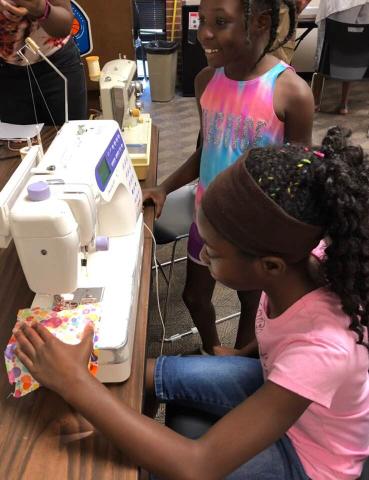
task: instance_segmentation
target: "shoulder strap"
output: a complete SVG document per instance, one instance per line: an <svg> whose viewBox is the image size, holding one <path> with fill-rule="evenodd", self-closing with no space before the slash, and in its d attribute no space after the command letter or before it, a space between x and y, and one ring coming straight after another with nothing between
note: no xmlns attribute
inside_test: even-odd
<svg viewBox="0 0 369 480"><path fill-rule="evenodd" d="M294 68L286 63L282 61L281 61L272 68L268 73L268 79L273 89L274 89L275 83L277 79L283 72L287 70L291 70L294 71Z"/></svg>

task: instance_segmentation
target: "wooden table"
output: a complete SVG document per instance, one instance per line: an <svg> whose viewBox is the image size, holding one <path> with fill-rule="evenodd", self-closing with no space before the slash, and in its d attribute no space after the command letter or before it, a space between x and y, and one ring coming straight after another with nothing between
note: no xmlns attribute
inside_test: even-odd
<svg viewBox="0 0 369 480"><path fill-rule="evenodd" d="M79 433L88 430L83 419L57 395L52 392L42 388L20 399L13 398L9 393L13 390L8 383L4 361L1 356L0 365L0 480L133 480L138 478L139 470L128 462L117 448L98 432L81 439ZM108 386L112 393L138 411L142 411L149 299L151 272L152 242L150 235L145 230L143 261L131 375L127 382ZM34 295L28 288L13 244L6 250L0 250L0 349L2 354L9 339L15 322L18 309L28 307L31 303ZM11 152L4 144L0 149L0 188L1 190L19 163L19 153ZM158 130L153 126L151 149L151 158L149 175L143 185L150 186L156 183L158 141ZM146 223L152 227L154 219L153 207L145 208L144 217ZM44 146L48 146L55 133L51 128L43 132Z"/></svg>

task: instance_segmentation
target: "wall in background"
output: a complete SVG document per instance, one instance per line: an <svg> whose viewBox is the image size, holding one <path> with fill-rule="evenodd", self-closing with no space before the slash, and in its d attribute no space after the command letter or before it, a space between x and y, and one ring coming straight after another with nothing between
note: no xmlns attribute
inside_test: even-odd
<svg viewBox="0 0 369 480"><path fill-rule="evenodd" d="M182 67L181 40L182 42L182 17L181 12L182 4L182 0L177 0L177 6L175 19L174 30L174 40L179 43L178 58L177 74L177 78L180 78ZM166 0L166 22L167 40L170 40L171 36L175 0Z"/></svg>
<svg viewBox="0 0 369 480"><path fill-rule="evenodd" d="M90 55L96 55L100 57L100 64L101 68L108 61L118 58L119 54L126 55L128 59L135 59L135 54L133 44L133 27L132 6L130 1L114 0L110 0L107 2L101 2L86 0L78 0L78 4L84 9L90 20L93 45L93 49ZM89 90L96 90L98 87L98 83L89 81L88 86ZM87 67L86 72L88 79Z"/></svg>
<svg viewBox="0 0 369 480"><path fill-rule="evenodd" d="M175 0L166 0L166 23L167 39L170 40L174 10L174 6ZM182 36L181 29L182 31L181 22L181 12L182 2L181 0L177 0L177 6L175 22L174 36L174 40L181 41Z"/></svg>

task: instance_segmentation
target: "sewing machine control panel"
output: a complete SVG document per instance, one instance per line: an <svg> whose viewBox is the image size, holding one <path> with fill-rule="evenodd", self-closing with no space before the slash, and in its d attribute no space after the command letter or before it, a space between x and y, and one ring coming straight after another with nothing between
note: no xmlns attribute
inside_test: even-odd
<svg viewBox="0 0 369 480"><path fill-rule="evenodd" d="M109 144L97 165L95 171L95 176L97 184L100 190L104 192L108 184L111 177L114 172L125 149L125 146L121 135L119 131L117 131L111 140Z"/></svg>

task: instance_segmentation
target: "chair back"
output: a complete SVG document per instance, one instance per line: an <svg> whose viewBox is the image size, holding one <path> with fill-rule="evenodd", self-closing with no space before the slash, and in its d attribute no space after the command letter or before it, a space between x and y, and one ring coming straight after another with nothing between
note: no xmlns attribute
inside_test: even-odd
<svg viewBox="0 0 369 480"><path fill-rule="evenodd" d="M191 225L194 219L194 212L196 185L192 184L184 186L168 195L163 208L160 218L155 222L154 229L154 234L157 244L161 245L173 242L177 238L188 234Z"/></svg>
<svg viewBox="0 0 369 480"><path fill-rule="evenodd" d="M318 72L338 80L348 81L361 80L369 76L369 25L351 24L340 22L327 18L325 34Z"/></svg>

